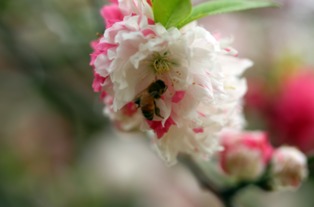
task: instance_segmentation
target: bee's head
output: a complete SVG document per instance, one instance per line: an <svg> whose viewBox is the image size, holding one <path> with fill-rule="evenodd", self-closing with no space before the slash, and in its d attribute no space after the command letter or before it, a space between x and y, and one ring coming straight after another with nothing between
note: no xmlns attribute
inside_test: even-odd
<svg viewBox="0 0 314 207"><path fill-rule="evenodd" d="M161 92L164 93L166 91L167 87L163 81L161 80L157 80L155 83L157 84Z"/></svg>
<svg viewBox="0 0 314 207"><path fill-rule="evenodd" d="M156 81L152 84L151 85L148 90L151 95L155 98L160 98L163 93L167 90L167 86L165 84L162 80L158 80Z"/></svg>

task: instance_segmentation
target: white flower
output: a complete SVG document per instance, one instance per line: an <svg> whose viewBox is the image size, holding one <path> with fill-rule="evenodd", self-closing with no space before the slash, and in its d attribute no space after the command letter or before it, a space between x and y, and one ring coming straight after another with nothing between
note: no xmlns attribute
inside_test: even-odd
<svg viewBox="0 0 314 207"><path fill-rule="evenodd" d="M301 183L308 175L307 162L306 156L300 151L294 147L282 146L275 151L272 158L272 166L271 170L273 187L279 189L295 189L299 187Z"/></svg>

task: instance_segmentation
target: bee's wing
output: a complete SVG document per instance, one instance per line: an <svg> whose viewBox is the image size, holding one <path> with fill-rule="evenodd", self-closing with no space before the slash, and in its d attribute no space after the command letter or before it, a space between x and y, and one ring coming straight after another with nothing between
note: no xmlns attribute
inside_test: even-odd
<svg viewBox="0 0 314 207"><path fill-rule="evenodd" d="M138 94L134 99L133 101L136 105L137 104L138 107L140 107L141 102L141 98L144 94L145 96L145 90L144 90Z"/></svg>

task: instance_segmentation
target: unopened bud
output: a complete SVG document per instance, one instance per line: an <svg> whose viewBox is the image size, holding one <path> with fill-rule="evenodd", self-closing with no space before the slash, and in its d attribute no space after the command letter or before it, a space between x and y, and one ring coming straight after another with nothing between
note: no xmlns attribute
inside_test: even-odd
<svg viewBox="0 0 314 207"><path fill-rule="evenodd" d="M224 149L220 154L220 164L224 172L232 177L237 180L254 180L262 175L271 156L272 152L272 148L268 141L267 135L262 132L228 132L223 135L222 140L222 145Z"/></svg>
<svg viewBox="0 0 314 207"><path fill-rule="evenodd" d="M281 188L290 189L295 189L299 187L302 181L306 178L308 173L306 156L300 151L296 148L292 147L283 146L274 151L272 158L272 171L271 169L272 177L272 184L275 189L283 189Z"/></svg>

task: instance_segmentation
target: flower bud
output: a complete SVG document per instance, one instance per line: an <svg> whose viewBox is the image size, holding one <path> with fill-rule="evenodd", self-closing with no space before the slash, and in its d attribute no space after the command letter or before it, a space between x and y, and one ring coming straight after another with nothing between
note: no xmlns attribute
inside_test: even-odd
<svg viewBox="0 0 314 207"><path fill-rule="evenodd" d="M229 132L222 135L222 145L224 149L220 154L220 163L221 167L225 173L237 180L254 180L262 175L271 156L272 152L272 148L268 141L266 133L262 132Z"/></svg>
<svg viewBox="0 0 314 207"><path fill-rule="evenodd" d="M295 189L300 186L301 182L306 178L308 173L306 156L300 151L296 148L292 147L283 146L274 151L272 158L272 168L271 172L272 178L272 184L275 189L285 188L286 189Z"/></svg>

